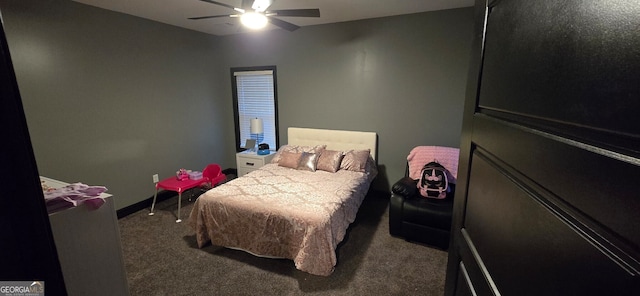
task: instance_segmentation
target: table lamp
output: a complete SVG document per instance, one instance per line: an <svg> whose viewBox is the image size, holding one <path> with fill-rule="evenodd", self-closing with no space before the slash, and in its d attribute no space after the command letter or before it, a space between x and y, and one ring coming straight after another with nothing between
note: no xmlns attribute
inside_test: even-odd
<svg viewBox="0 0 640 296"><path fill-rule="evenodd" d="M253 138L255 134L256 144L262 141L261 137L263 134L263 123L262 119L258 118L252 118L250 121L250 132ZM255 151L255 147L256 146L252 147L252 151ZM247 148L249 147L244 147Z"/></svg>

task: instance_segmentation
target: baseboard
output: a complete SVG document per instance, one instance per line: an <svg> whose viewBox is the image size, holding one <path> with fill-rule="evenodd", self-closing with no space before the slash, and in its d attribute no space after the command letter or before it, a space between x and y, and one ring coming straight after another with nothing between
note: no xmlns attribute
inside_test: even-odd
<svg viewBox="0 0 640 296"><path fill-rule="evenodd" d="M134 213L142 210L146 208L150 208L153 202L153 196L139 202L126 207L120 209L116 211L118 219L122 218ZM156 203L158 203L168 199L176 196L177 194L176 192L163 190L163 191L158 192ZM237 175L237 169L233 168L228 168L221 171L227 175Z"/></svg>

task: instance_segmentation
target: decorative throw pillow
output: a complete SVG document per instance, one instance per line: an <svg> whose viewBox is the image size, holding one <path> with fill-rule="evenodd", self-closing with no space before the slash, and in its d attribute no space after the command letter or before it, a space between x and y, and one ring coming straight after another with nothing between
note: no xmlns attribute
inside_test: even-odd
<svg viewBox="0 0 640 296"><path fill-rule="evenodd" d="M340 169L358 172L365 172L365 170L369 156L371 150L367 149L365 150L350 150L346 152L344 157L341 162Z"/></svg>
<svg viewBox="0 0 640 296"><path fill-rule="evenodd" d="M317 171L316 170L316 166L318 159L318 154L314 153L302 152L299 161L297 168L299 170L305 170L313 172Z"/></svg>
<svg viewBox="0 0 640 296"><path fill-rule="evenodd" d="M278 163L279 166L297 169L298 165L299 162L302 154L300 153L295 153L286 151L282 151L280 159Z"/></svg>
<svg viewBox="0 0 640 296"><path fill-rule="evenodd" d="M272 163L279 163L279 161L281 157L281 153L284 152L300 153L304 152L313 153L319 153L323 150L325 149L326 145L307 146L289 145L283 145L278 150L274 156L271 162Z"/></svg>
<svg viewBox="0 0 640 296"><path fill-rule="evenodd" d="M367 160L367 163L365 167L365 173L370 174L374 176L376 176L378 172L377 167L377 165L375 161L371 155L370 154Z"/></svg>
<svg viewBox="0 0 640 296"><path fill-rule="evenodd" d="M327 150L323 150L319 157L317 164L317 169L334 173L338 171L340 168L341 163L344 156L343 152L341 151Z"/></svg>
<svg viewBox="0 0 640 296"><path fill-rule="evenodd" d="M277 150L273 157L271 161L271 163L278 164L281 157L282 152L287 151L291 151L290 145L284 145L277 149Z"/></svg>

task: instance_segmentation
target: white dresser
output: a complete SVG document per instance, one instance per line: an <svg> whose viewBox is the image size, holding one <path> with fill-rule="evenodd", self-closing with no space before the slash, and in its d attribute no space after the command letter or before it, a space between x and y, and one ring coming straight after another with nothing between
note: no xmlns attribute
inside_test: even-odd
<svg viewBox="0 0 640 296"><path fill-rule="evenodd" d="M105 203L97 209L93 210L84 204L49 214L49 218L56 247L68 295L129 295L128 287L122 252L119 228L113 198L110 194L102 193ZM68 185L67 183L44 177L39 177L45 185L52 188L58 188Z"/></svg>
<svg viewBox="0 0 640 296"><path fill-rule="evenodd" d="M270 163L276 153L272 152L267 155L259 155L255 152L249 151L244 151L236 154L236 160L238 173L238 177L243 176L248 173L261 167L266 164Z"/></svg>

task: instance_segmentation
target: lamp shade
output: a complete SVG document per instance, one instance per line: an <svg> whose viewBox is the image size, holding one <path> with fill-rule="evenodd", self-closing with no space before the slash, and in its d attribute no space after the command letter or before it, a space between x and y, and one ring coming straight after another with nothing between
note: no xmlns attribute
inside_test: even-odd
<svg viewBox="0 0 640 296"><path fill-rule="evenodd" d="M262 119L258 118L252 118L250 121L250 133L253 134L262 134L263 132L263 123Z"/></svg>

